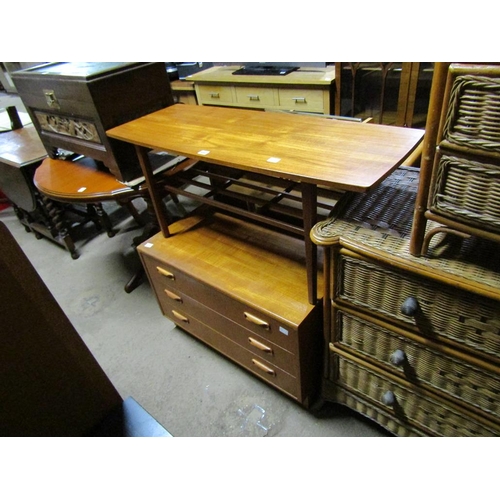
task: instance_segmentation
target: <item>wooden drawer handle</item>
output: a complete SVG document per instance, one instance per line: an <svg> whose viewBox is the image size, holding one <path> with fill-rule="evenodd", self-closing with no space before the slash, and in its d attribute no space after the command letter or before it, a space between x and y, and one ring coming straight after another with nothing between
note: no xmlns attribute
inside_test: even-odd
<svg viewBox="0 0 500 500"><path fill-rule="evenodd" d="M164 291L167 296L171 299L178 302L182 303L183 302L181 297L178 295L166 289Z"/></svg>
<svg viewBox="0 0 500 500"><path fill-rule="evenodd" d="M270 329L270 324L265 321L247 312L244 312L245 319L250 322L256 324L256 325L268 330Z"/></svg>
<svg viewBox="0 0 500 500"><path fill-rule="evenodd" d="M211 94L210 92L210 97L213 98L217 99L220 98L220 94L217 92L212 92Z"/></svg>
<svg viewBox="0 0 500 500"><path fill-rule="evenodd" d="M393 407L396 403L396 399L395 394L391 391L386 391L382 396L381 400L384 405Z"/></svg>
<svg viewBox="0 0 500 500"><path fill-rule="evenodd" d="M401 310L400 308L402 314L408 317L415 317L418 313L420 310L420 306L417 299L414 297L409 296L406 300L405 300L401 306Z"/></svg>
<svg viewBox="0 0 500 500"><path fill-rule="evenodd" d="M158 266L156 268L159 273L164 276L172 280L175 280L175 275L172 273Z"/></svg>
<svg viewBox="0 0 500 500"><path fill-rule="evenodd" d="M268 374L271 375L275 376L276 374L276 372L272 369L266 366L266 365L255 359L252 359L252 363L258 368Z"/></svg>
<svg viewBox="0 0 500 500"><path fill-rule="evenodd" d="M246 96L250 99L248 100L255 101L260 101L260 99L259 95L248 95Z"/></svg>
<svg viewBox="0 0 500 500"><path fill-rule="evenodd" d="M251 337L248 337L249 343L254 347L266 353L273 353L272 348L262 343Z"/></svg>
<svg viewBox="0 0 500 500"><path fill-rule="evenodd" d="M405 352L399 349L397 349L391 354L389 359L391 363L395 366L401 366L406 363L407 358Z"/></svg>
<svg viewBox="0 0 500 500"><path fill-rule="evenodd" d="M173 313L174 317L183 322L188 323L189 323L189 319L181 314L174 310L172 310L172 315Z"/></svg>

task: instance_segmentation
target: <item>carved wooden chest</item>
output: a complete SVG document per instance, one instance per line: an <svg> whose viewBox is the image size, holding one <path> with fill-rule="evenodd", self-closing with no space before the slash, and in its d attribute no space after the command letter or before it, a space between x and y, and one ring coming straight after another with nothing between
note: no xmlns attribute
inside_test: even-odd
<svg viewBox="0 0 500 500"><path fill-rule="evenodd" d="M105 131L121 124L171 105L173 101L170 85L164 63L128 63L106 62L88 63L79 62L75 63L48 63L16 72L12 76L19 94L32 120L49 155L55 158L59 149L85 155L103 163L116 178L122 181L129 181L142 175L133 146L107 138Z"/></svg>

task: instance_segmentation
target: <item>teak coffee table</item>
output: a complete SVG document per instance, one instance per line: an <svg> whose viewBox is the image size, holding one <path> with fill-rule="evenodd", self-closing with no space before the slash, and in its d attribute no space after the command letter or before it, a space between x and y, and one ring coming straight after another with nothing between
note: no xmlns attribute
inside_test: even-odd
<svg viewBox="0 0 500 500"><path fill-rule="evenodd" d="M257 174L272 178L296 181L302 193L303 217L303 235L305 242L309 301L314 304L317 299L317 252L308 235L317 218L317 191L320 186L351 192L365 192L378 184L406 160L422 139L424 131L413 129L327 119L320 117L229 108L177 104L134 120L107 131L109 137L134 144L145 176L163 235L169 237L168 218L159 187L155 181L147 155L148 150L155 149L244 172Z"/></svg>

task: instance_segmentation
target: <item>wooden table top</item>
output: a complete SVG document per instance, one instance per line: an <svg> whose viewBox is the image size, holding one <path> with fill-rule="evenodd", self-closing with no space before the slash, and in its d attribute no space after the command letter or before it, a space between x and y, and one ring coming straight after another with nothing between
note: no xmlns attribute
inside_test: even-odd
<svg viewBox="0 0 500 500"><path fill-rule="evenodd" d="M34 183L38 190L49 198L65 202L98 202L102 201L126 199L136 192L131 188L118 181L114 176L107 172L98 170L92 160L86 159L76 162L57 159L46 158L36 170L34 176Z"/></svg>
<svg viewBox="0 0 500 500"><path fill-rule="evenodd" d="M106 131L109 137L149 148L162 150L175 154L253 172L351 191L365 191L377 184L401 164L415 148L423 137L423 130L329 119L321 117L208 106L193 106L177 104Z"/></svg>
<svg viewBox="0 0 500 500"><path fill-rule="evenodd" d="M12 131L0 133L0 162L7 164L11 166L20 168L31 164L41 160L47 156L47 152L40 139L35 127L31 125Z"/></svg>

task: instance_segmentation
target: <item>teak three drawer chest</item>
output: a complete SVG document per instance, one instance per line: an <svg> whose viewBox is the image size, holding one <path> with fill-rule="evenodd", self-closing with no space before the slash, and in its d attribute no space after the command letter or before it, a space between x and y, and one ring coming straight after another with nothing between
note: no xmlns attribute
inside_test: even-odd
<svg viewBox="0 0 500 500"><path fill-rule="evenodd" d="M321 303L314 305L308 303L304 246L302 241L225 215L208 213L204 215L194 215L170 225L172 238L165 238L160 233L139 246L138 250L162 312L179 327L207 344L306 407L311 405L320 387L321 356L322 328Z"/></svg>

